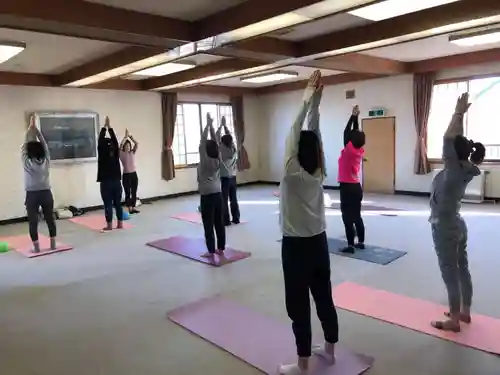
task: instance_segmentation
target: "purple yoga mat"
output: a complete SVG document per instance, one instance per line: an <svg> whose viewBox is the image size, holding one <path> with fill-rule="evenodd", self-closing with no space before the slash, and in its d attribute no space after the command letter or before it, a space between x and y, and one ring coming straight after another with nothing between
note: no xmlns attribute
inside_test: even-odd
<svg viewBox="0 0 500 375"><path fill-rule="evenodd" d="M285 324L250 310L235 303L220 297L214 297L183 306L168 313L168 318L196 335L224 350L266 374L276 375L280 364L293 363L296 359L295 343L292 331L291 324ZM337 360L335 366L327 366L320 360L313 358L312 369L312 375L358 375L366 371L372 366L374 359L364 355L353 353L344 347L337 345L336 352Z"/></svg>
<svg viewBox="0 0 500 375"><path fill-rule="evenodd" d="M175 236L147 243L147 245L158 249L185 257L199 262L218 267L250 257L251 253L239 251L228 247L227 246L224 252L224 256L215 255L214 257L210 258L201 257L202 254L207 251L205 241L200 238L189 238L181 236Z"/></svg>

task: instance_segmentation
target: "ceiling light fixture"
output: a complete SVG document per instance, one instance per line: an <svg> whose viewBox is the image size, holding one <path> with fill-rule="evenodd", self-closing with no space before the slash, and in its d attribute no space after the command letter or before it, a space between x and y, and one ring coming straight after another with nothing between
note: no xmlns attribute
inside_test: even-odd
<svg viewBox="0 0 500 375"><path fill-rule="evenodd" d="M458 1L458 0L387 0L385 1L357 9L348 13L352 15L372 21L380 21L408 14L440 6Z"/></svg>
<svg viewBox="0 0 500 375"><path fill-rule="evenodd" d="M500 28L497 27L479 31L475 31L458 34L450 35L449 38L449 42L462 47L469 47L473 46L491 44L500 42Z"/></svg>
<svg viewBox="0 0 500 375"><path fill-rule="evenodd" d="M288 79L296 78L300 75L296 72L284 71L276 71L272 72L269 72L261 74L244 77L241 77L241 82L255 84L267 83L285 80Z"/></svg>
<svg viewBox="0 0 500 375"><path fill-rule="evenodd" d="M159 65L148 68L138 71L132 73L132 75L138 76L149 77L153 77L164 76L175 73L194 68L197 65L190 63L166 63Z"/></svg>
<svg viewBox="0 0 500 375"><path fill-rule="evenodd" d="M17 42L8 42L0 41L0 64L6 62L20 53L26 48L26 44L25 43Z"/></svg>

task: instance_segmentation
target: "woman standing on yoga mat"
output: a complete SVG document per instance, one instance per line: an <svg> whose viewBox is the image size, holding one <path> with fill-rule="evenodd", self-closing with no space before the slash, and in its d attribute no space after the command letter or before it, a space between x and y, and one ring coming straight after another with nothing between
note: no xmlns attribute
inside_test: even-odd
<svg viewBox="0 0 500 375"><path fill-rule="evenodd" d="M344 147L338 160L338 180L340 187L340 205L347 241L347 247L340 251L350 253L355 253L355 248L364 249L365 231L364 223L361 214L361 209L363 196L363 192L359 176L362 161L364 153L365 135L359 128L359 108L356 104L353 109L348 122L344 130L343 139ZM358 238L358 243L354 243L356 235Z"/></svg>
<svg viewBox="0 0 500 375"><path fill-rule="evenodd" d="M237 196L237 183L236 179L237 169L237 151L232 137L226 125L226 120L224 116L221 119L221 124L216 134L220 150L221 161L220 166L220 174L222 190L223 204L223 213L224 225L227 226L240 223L240 214ZM228 200L230 202L230 211L228 206ZM230 219L229 210L231 213L232 221ZM225 134L221 136L222 131L223 129Z"/></svg>
<svg viewBox="0 0 500 375"><path fill-rule="evenodd" d="M449 310L445 315L450 319L442 321L435 321L431 323L437 329L456 332L460 332L460 321L470 324L471 318L470 312L472 301L473 287L468 265L467 252L467 226L460 214L461 202L464 196L467 186L474 177L480 174L477 165L481 164L485 156L485 147L480 143L476 143L464 137L463 118L470 106L467 92L457 99L456 108L443 139L443 155L444 169L436 175L432 183L430 204L431 212L429 220L431 224L434 244L443 280L447 290L449 305Z"/></svg>
<svg viewBox="0 0 500 375"><path fill-rule="evenodd" d="M36 253L40 252L38 229L39 215L39 209L41 209L49 231L50 239L50 246L51 250L56 250L56 225L54 215L54 201L50 183L50 158L48 146L41 132L35 125L35 117L31 116L29 125L22 148L22 158L24 169L24 175L26 196L25 201L29 225L29 232L33 245L32 252Z"/></svg>
<svg viewBox="0 0 500 375"><path fill-rule="evenodd" d="M138 143L129 132L127 128L126 130L125 136L121 142L120 147L120 158L123 168L123 173L122 177L123 189L125 193L125 202L130 214L140 213L135 207L137 199L138 179L135 163L135 157L138 147Z"/></svg>
<svg viewBox="0 0 500 375"><path fill-rule="evenodd" d="M225 249L226 235L223 220L223 202L221 190L220 169L220 161L219 148L216 139L216 133L213 127L213 120L209 114L207 114L207 124L202 134L199 148L200 160L198 167L197 174L198 186L200 194L200 206L201 216L205 234L207 252L202 255L204 257L212 257L217 253L221 256ZM210 140L207 138L210 132Z"/></svg>
<svg viewBox="0 0 500 375"><path fill-rule="evenodd" d="M330 276L330 260L327 241L323 187L323 182L326 175L321 136L319 128L319 107L323 89L320 73L318 69L312 75L305 91L298 115L286 140L285 168L284 175L280 185L280 222L283 236L282 241L282 260L285 288L285 298L287 313L291 320L297 348L298 361L294 364L280 366L279 373L285 375L304 375L309 373L309 359L312 353L322 357L328 364L334 364L335 344L338 340L338 319L332 296ZM316 310L324 332L325 345L312 348L312 341L309 292L311 292L316 305ZM302 130L303 123L308 113L308 130Z"/></svg>
<svg viewBox="0 0 500 375"><path fill-rule="evenodd" d="M104 125L100 132L98 142L98 165L97 180L100 184L100 190L105 212L106 225L102 230L109 231L113 229L112 223L113 219L113 208L115 208L117 220L117 229L123 229L123 209L121 203L122 194L121 175L121 170L119 156L119 144L115 132L110 126L110 122L107 116ZM106 138L106 132L110 134L110 138Z"/></svg>

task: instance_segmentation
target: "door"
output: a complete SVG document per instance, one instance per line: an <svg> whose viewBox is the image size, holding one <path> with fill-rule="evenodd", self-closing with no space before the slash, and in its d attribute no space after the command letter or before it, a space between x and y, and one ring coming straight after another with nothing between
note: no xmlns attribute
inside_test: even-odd
<svg viewBox="0 0 500 375"><path fill-rule="evenodd" d="M383 117L381 118L370 118L362 120L362 129L366 135L365 154L367 161L363 163L363 167L362 171L363 175L363 188L366 193L394 194L395 186L395 117Z"/></svg>

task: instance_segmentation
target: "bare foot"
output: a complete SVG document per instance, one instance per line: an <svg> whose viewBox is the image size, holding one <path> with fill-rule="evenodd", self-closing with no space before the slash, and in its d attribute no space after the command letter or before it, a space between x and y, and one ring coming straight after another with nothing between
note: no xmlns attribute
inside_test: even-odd
<svg viewBox="0 0 500 375"><path fill-rule="evenodd" d="M465 322L463 323L470 324L471 322L471 316L464 313L460 313L459 317L460 321ZM445 312L444 315L449 318L451 318L451 313L449 312Z"/></svg>
<svg viewBox="0 0 500 375"><path fill-rule="evenodd" d="M435 328L440 330L453 332L457 333L460 332L460 324L451 320L447 320L445 321L435 321L431 322L431 325Z"/></svg>
<svg viewBox="0 0 500 375"><path fill-rule="evenodd" d="M201 257L206 258L210 258L214 257L214 253L207 252L203 254L202 253Z"/></svg>

